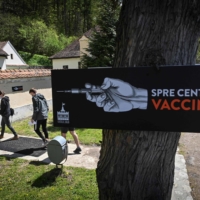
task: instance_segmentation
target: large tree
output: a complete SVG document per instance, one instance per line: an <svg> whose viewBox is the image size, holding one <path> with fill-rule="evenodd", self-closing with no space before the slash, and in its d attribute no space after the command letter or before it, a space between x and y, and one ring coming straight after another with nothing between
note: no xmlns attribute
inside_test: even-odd
<svg viewBox="0 0 200 200"><path fill-rule="evenodd" d="M195 64L196 55L200 33L200 1L193 0L124 0L123 1L117 32L117 46L114 67L125 67L146 66L155 67L161 65L190 65ZM127 131L121 130L103 130L103 138L101 151L97 169L97 178L100 199L105 200L170 200L173 185L174 175L175 156L178 143L180 136L180 132L142 131L131 130Z"/></svg>

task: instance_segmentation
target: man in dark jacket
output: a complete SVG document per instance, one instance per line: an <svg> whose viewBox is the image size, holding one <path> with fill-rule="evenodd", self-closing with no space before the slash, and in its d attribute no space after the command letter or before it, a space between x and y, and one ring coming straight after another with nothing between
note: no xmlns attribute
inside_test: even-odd
<svg viewBox="0 0 200 200"><path fill-rule="evenodd" d="M10 109L10 105L9 101L10 101L8 96L5 96L5 93L2 91L0 91L0 115L2 116L1 125L1 133L0 138L1 140L4 136L5 129L5 125L7 125L7 126L11 131L14 135L15 136L11 139L13 140L17 140L19 138L16 132L11 125L9 118L11 114Z"/></svg>
<svg viewBox="0 0 200 200"><path fill-rule="evenodd" d="M32 96L33 108L33 115L31 121L36 123L34 126L34 130L43 141L42 145L44 146L47 145L48 141L48 132L46 127L47 123L48 113L49 110L47 102L45 98L42 94L37 93L36 89L33 88L29 90L29 94ZM42 125L42 129L44 133L45 137L43 135L40 130L40 126Z"/></svg>

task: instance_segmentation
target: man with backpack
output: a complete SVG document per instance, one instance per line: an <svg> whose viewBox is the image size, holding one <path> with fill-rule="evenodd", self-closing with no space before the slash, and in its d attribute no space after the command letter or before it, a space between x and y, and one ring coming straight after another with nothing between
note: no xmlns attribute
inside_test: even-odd
<svg viewBox="0 0 200 200"><path fill-rule="evenodd" d="M29 94L32 96L33 108L33 113L31 121L33 124L35 121L34 128L35 131L42 140L43 141L42 146L46 146L48 143L48 137L49 139L48 132L46 127L47 125L47 121L49 108L47 102L45 98L42 94L38 93L37 93L36 89L32 88L29 90ZM40 130L40 126L42 126L42 130L44 133L44 137Z"/></svg>
<svg viewBox="0 0 200 200"><path fill-rule="evenodd" d="M18 136L16 132L12 126L11 125L10 119L9 119L11 115L10 101L8 96L7 95L6 97L4 92L0 90L0 115L2 116L1 125L1 133L0 138L1 140L4 136L5 129L5 125L9 128L14 135L14 137L10 140L18 140L19 137Z"/></svg>

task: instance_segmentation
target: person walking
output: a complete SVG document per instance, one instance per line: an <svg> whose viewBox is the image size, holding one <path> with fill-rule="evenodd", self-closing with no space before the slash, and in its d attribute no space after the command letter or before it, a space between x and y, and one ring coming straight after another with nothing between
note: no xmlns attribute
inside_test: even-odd
<svg viewBox="0 0 200 200"><path fill-rule="evenodd" d="M47 129L47 121L49 108L46 100L43 94L37 93L36 89L32 88L29 90L29 94L32 96L33 108L33 113L31 121L33 124L35 121L34 128L35 131L42 140L43 141L42 146L46 146L48 143L48 139L49 137ZM42 126L42 130L44 133L44 137L40 130L40 126Z"/></svg>
<svg viewBox="0 0 200 200"><path fill-rule="evenodd" d="M73 152L76 154L78 154L83 150L80 148L80 144L78 136L75 131L75 128L69 127L71 128L65 127L61 127L61 134L66 140L66 133L69 131L73 138L77 147Z"/></svg>
<svg viewBox="0 0 200 200"><path fill-rule="evenodd" d="M1 140L4 136L5 129L5 125L9 128L14 135L14 137L10 140L18 140L19 136L18 135L14 129L11 125L10 119L9 119L11 114L10 107L10 101L8 96L7 95L6 97L4 92L0 90L0 115L2 116L1 125L1 133L0 138Z"/></svg>

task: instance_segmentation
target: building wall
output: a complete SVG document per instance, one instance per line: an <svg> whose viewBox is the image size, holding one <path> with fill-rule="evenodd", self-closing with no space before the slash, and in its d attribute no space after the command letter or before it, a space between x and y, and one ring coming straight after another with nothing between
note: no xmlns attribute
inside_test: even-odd
<svg viewBox="0 0 200 200"><path fill-rule="evenodd" d="M6 70L6 61L5 63L6 57L0 56L0 69L4 70L5 68Z"/></svg>
<svg viewBox="0 0 200 200"><path fill-rule="evenodd" d="M6 65L26 65L26 64L23 60L18 54L14 48L10 43L11 42L7 42L7 43L3 48L4 51L9 55L6 60ZM13 59L11 58L11 54L13 55Z"/></svg>
<svg viewBox="0 0 200 200"><path fill-rule="evenodd" d="M37 77L31 78L11 79L4 79L0 80L0 90L3 90L10 99L10 103L11 107L15 109L15 114L13 117L13 121L29 117L32 115L32 98L29 93L29 89L33 87L37 89L37 92L43 94L47 100L49 105L50 109L52 109L52 97L51 82L51 78L50 76L48 77ZM11 88L15 86L23 86L23 91L15 92L13 92Z"/></svg>
<svg viewBox="0 0 200 200"><path fill-rule="evenodd" d="M14 65L6 65L6 69L9 69L7 70L12 69L27 69L30 67L27 65L16 65L18 66Z"/></svg>
<svg viewBox="0 0 200 200"><path fill-rule="evenodd" d="M84 54L88 54L89 53L85 50L88 48L89 43L89 39L87 37L83 36L79 39L80 45L80 55L83 56Z"/></svg>
<svg viewBox="0 0 200 200"><path fill-rule="evenodd" d="M68 69L77 69L79 68L79 64L78 64L80 61L80 57L78 58L72 58L56 59L52 59L53 65L53 69L63 69L64 64L65 65L68 65Z"/></svg>

